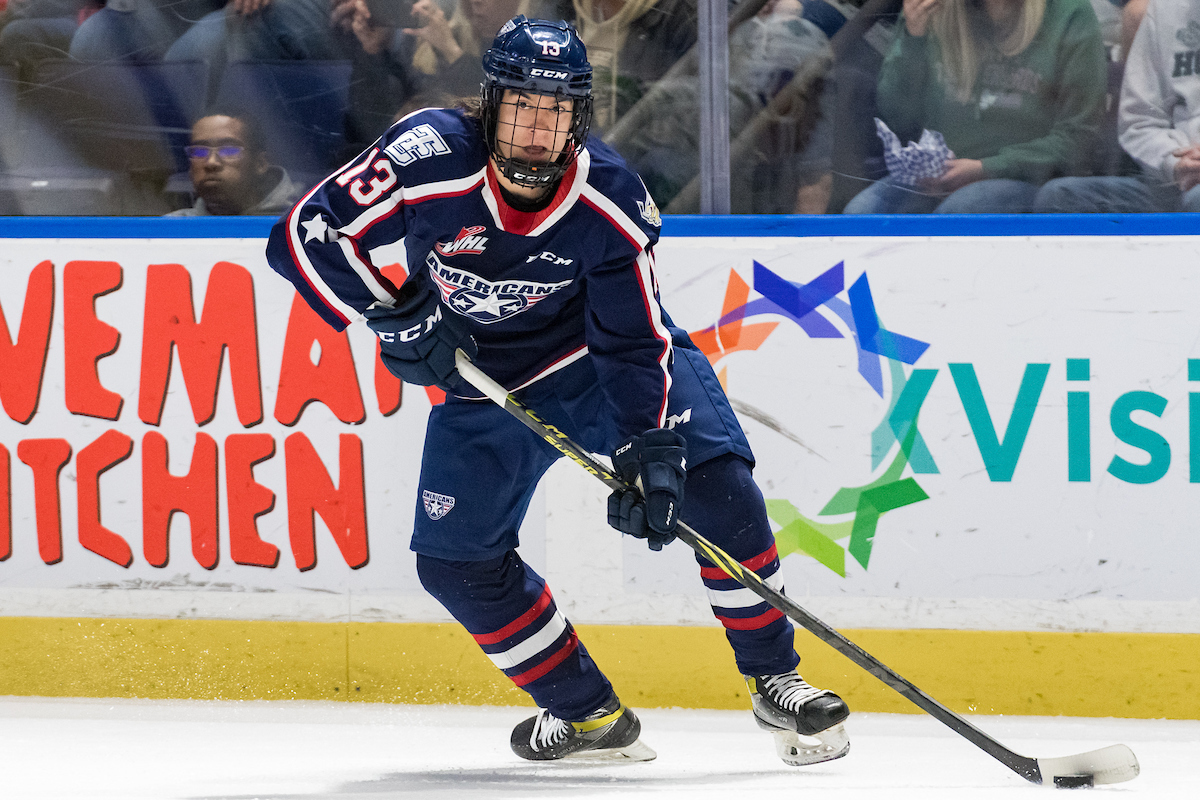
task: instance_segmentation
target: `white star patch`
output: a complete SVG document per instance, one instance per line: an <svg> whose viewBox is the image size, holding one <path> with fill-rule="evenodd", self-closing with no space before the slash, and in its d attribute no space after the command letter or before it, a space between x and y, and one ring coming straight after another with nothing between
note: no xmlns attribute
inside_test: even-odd
<svg viewBox="0 0 1200 800"><path fill-rule="evenodd" d="M473 302L473 306L467 310L467 314L473 314L481 312L489 314L498 318L505 315L506 311L513 307L514 303L511 299L503 299L496 295L492 294L479 297L470 298Z"/></svg>
<svg viewBox="0 0 1200 800"><path fill-rule="evenodd" d="M304 243L306 244L314 239L323 243L328 241L327 236L329 229L328 224L320 213L310 220L300 223L306 232Z"/></svg>

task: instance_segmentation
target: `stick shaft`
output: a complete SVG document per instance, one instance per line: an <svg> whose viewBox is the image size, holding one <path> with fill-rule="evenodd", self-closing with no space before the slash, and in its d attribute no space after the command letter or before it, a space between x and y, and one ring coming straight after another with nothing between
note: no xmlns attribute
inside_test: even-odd
<svg viewBox="0 0 1200 800"><path fill-rule="evenodd" d="M1029 781L1040 784L1042 777L1037 760L1013 752L929 695L782 593L767 584L757 575L681 520L677 528L677 537L699 554L720 568L728 575L917 706ZM474 365L459 349L456 353L456 363L460 374L470 383L544 440L612 489L626 491L631 487L560 430L540 418Z"/></svg>

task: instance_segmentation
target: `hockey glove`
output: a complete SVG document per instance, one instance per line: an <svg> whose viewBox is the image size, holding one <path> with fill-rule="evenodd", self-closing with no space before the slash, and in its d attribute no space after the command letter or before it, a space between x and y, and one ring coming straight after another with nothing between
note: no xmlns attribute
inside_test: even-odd
<svg viewBox="0 0 1200 800"><path fill-rule="evenodd" d="M429 288L419 288L412 284L405 284L394 308L375 305L365 312L368 326L378 335L382 361L392 374L411 384L427 386L432 385L447 391L453 390L461 381L455 365L455 349L460 347L473 359L477 353L477 346L456 316L441 305L437 293Z"/></svg>
<svg viewBox="0 0 1200 800"><path fill-rule="evenodd" d="M608 521L611 526L634 537L647 539L650 550L657 551L674 539L680 509L683 503L686 474L686 443L682 436L668 429L657 428L629 439L616 450L613 456L614 469L623 480L638 488L613 492L608 501Z"/></svg>

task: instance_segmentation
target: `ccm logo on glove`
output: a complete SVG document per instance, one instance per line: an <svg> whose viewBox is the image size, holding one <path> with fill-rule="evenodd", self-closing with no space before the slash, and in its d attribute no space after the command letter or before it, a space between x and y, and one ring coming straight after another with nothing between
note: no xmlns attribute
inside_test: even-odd
<svg viewBox="0 0 1200 800"><path fill-rule="evenodd" d="M440 305L425 321L405 330L397 332L392 332L377 330L376 334L381 341L390 343L398 341L405 343L413 342L420 338L423 334L432 331L434 326L442 320L442 311Z"/></svg>
<svg viewBox="0 0 1200 800"><path fill-rule="evenodd" d="M636 537L646 539L650 548L657 551L674 539L678 520L678 510L683 501L686 476L686 440L670 429L656 428L634 437L619 446L613 453L613 468L631 488L613 492L608 501L608 521L612 527Z"/></svg>
<svg viewBox="0 0 1200 800"><path fill-rule="evenodd" d="M381 359L390 372L408 383L427 386L432 385L447 391L453 391L462 381L455 365L455 350L461 348L472 359L477 355L478 349L473 339L467 332L467 323L456 315L443 310L438 294L426 286L421 286L410 280L400 287L395 306L391 308L377 304L366 310L367 324L379 338Z"/></svg>

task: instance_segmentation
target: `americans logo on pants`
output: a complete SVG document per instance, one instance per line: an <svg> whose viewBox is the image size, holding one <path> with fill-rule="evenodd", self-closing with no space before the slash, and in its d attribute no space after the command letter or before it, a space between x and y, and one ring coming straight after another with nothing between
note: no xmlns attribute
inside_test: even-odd
<svg viewBox="0 0 1200 800"><path fill-rule="evenodd" d="M440 519L448 514L455 504L455 497L440 494L426 490L422 491L422 497L425 509L429 517L435 521Z"/></svg>

